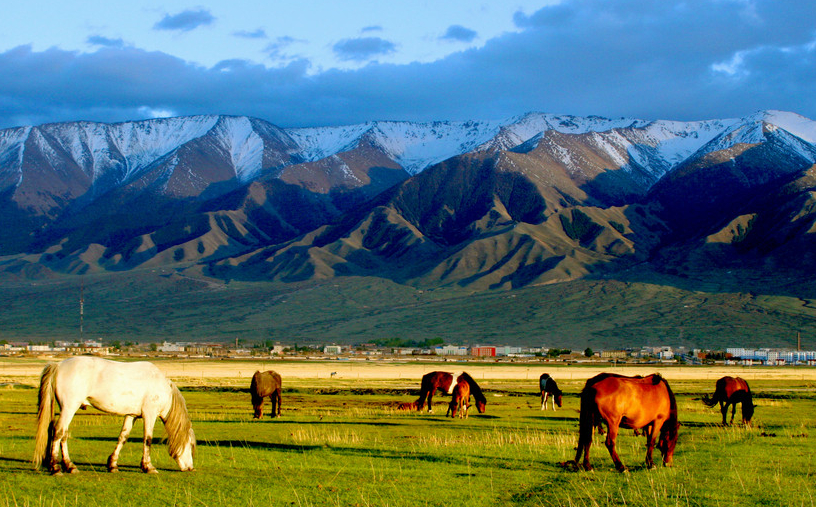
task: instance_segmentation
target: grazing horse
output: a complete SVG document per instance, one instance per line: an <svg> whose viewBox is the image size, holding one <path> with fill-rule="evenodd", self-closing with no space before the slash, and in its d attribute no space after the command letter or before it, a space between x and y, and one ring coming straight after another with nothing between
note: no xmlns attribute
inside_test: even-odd
<svg viewBox="0 0 816 507"><path fill-rule="evenodd" d="M453 390L452 398L449 404L448 412L453 419L459 414L459 418L467 418L470 398L470 385L465 379L461 379L456 384Z"/></svg>
<svg viewBox="0 0 816 507"><path fill-rule="evenodd" d="M754 412L755 406L752 400L752 395L749 387L746 381L739 377L726 376L719 379L716 383L715 392L712 398L707 395L703 396L703 403L710 407L712 407L719 402L722 415L722 424L726 426L726 418L729 405L732 405L732 411L730 424L733 424L737 403L741 403L742 413L742 420L744 424L749 425Z"/></svg>
<svg viewBox="0 0 816 507"><path fill-rule="evenodd" d="M558 387L554 379L548 373L543 373L540 377L541 405L541 410L546 410L546 403L549 396L552 395L552 408L555 412L555 404L562 408L562 392Z"/></svg>
<svg viewBox="0 0 816 507"><path fill-rule="evenodd" d="M670 466L677 440L679 427L676 400L666 380L657 374L641 377L628 377L604 373L588 380L581 394L581 405L579 423L579 438L575 464L587 470L592 469L589 459L589 452L592 441L593 431L599 419L606 423L607 429L605 444L618 472L627 470L616 452L615 442L620 427L644 430L647 438L646 465L650 468L655 467L651 456L656 443L662 454L664 466ZM583 463L579 462L583 453Z"/></svg>
<svg viewBox="0 0 816 507"><path fill-rule="evenodd" d="M168 450L182 471L192 471L196 441L184 399L176 386L152 363L144 362L122 363L91 356L77 356L45 367L41 375L38 402L38 421L33 462L38 469L46 460L51 474L61 474L58 458L61 450L63 469L71 474L79 471L70 458L67 443L69 426L77 410L90 405L104 412L126 416L116 446L107 463L108 472L117 472L119 454L130 433L135 418L144 418L144 441L141 468L145 473L157 473L151 462L150 450L154 425L157 417L164 423L168 442ZM55 423L54 401L60 406L61 412Z"/></svg>
<svg viewBox="0 0 816 507"><path fill-rule="evenodd" d="M264 372L256 371L251 379L250 391L254 413L254 419L261 419L263 412L264 397L269 397L272 406L271 411L271 417L280 417L281 412L282 390L281 378L279 374L272 370Z"/></svg>
<svg viewBox="0 0 816 507"><path fill-rule="evenodd" d="M458 381L463 379L469 384L470 392L473 396L479 413L484 413L486 409L486 399L481 389L472 377L468 374L464 372L457 372L453 374L446 372L436 371L423 375L421 382L421 387L420 396L416 403L417 405L417 410L421 410L425 407L427 399L427 409L430 414L432 411L432 401L434 395L438 389L443 391L448 394L452 394L456 384L454 380Z"/></svg>

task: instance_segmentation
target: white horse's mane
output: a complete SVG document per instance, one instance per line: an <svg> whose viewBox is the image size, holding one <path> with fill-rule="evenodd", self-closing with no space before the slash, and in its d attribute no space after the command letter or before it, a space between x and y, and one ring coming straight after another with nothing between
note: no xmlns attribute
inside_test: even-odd
<svg viewBox="0 0 816 507"><path fill-rule="evenodd" d="M171 406L164 421L165 427L167 433L168 449L170 455L175 459L183 450L185 445L191 438L194 451L195 448L195 439L192 433L192 424L186 406L185 400L176 386L171 382Z"/></svg>

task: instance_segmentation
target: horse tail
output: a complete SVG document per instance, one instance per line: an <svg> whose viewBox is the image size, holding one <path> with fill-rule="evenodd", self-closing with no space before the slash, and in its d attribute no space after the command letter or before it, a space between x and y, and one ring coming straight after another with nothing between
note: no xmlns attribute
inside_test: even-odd
<svg viewBox="0 0 816 507"><path fill-rule="evenodd" d="M465 380L468 384L470 388L470 393L478 403L486 404L487 400L478 384L475 381L469 374L464 372L458 377ZM456 379L453 380L456 381Z"/></svg>
<svg viewBox="0 0 816 507"><path fill-rule="evenodd" d="M595 396L596 392L593 386L588 381L581 393L580 398L579 425L579 436L576 456L575 461L577 465L580 462L581 456L592 441L593 433L598 417Z"/></svg>
<svg viewBox="0 0 816 507"><path fill-rule="evenodd" d="M57 364L51 363L42 370L38 396L38 419L37 430L35 440L35 448L32 462L37 470L42 465L45 460L53 438L52 423L54 419L54 385L55 377L58 368Z"/></svg>
<svg viewBox="0 0 816 507"><path fill-rule="evenodd" d="M717 388L712 396L705 394L702 399L702 401L706 406L711 407L715 406L720 400L720 390L718 384Z"/></svg>
<svg viewBox="0 0 816 507"><path fill-rule="evenodd" d="M175 458L183 451L185 445L188 441L192 428L192 424L187 410L186 403L178 388L171 381L170 385L171 391L171 405L166 417L163 419L167 435L168 447L168 451L171 456Z"/></svg>
<svg viewBox="0 0 816 507"><path fill-rule="evenodd" d="M421 381L420 394L418 399L416 403L417 410L422 410L425 406L426 399L430 391L434 387L430 386L429 387L430 381L429 373L422 377Z"/></svg>

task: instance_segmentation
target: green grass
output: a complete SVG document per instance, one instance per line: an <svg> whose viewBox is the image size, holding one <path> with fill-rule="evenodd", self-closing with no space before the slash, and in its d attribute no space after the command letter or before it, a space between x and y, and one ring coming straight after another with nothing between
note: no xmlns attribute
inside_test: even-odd
<svg viewBox="0 0 816 507"><path fill-rule="evenodd" d="M682 345L705 348L736 346L795 347L798 331L806 348L816 348L816 304L811 304L807 290L792 296L772 287L736 290L710 279L704 283L651 274L633 273L630 280L587 280L507 291L474 292L458 288L422 290L375 278L338 278L328 281L288 284L264 282L221 282L196 279L157 269L32 281L0 282L0 325L4 339L46 341L79 337L79 286L84 285L84 338L140 342L170 340L189 341L277 340L287 344L364 343L372 340L397 337L417 341L436 338L455 344L495 344L604 349L650 345Z"/></svg>
<svg viewBox="0 0 816 507"><path fill-rule="evenodd" d="M673 468L644 469L644 441L625 430L618 440L619 452L631 471L623 475L614 471L608 453L597 437L591 451L595 472L573 472L559 465L575 456L579 381L563 382L566 395L563 410L542 412L528 381L484 382L489 400L487 413L464 420L444 419L445 404L439 401L433 414L396 412L393 403L413 399L409 394L375 394L389 387L388 381L334 387L335 394L324 394L328 381L292 381L284 394L282 419L253 421L247 393L229 391L184 390L199 442L195 473L178 473L161 440L153 446L153 462L161 471L156 477L139 473L141 423L137 423L120 459L120 474L105 473L105 461L114 446L121 419L91 410L79 412L72 426L71 453L81 472L74 476L53 477L30 468L36 390L18 388L0 390L0 506L170 505L187 506L337 506L501 505L530 506L696 506L813 505L816 441L816 393L807 382L755 381L759 404L753 428L718 426L719 412L701 405L699 393L711 390L710 381L673 382L683 425ZM374 394L351 394L362 387L371 387ZM159 423L156 437L164 435Z"/></svg>

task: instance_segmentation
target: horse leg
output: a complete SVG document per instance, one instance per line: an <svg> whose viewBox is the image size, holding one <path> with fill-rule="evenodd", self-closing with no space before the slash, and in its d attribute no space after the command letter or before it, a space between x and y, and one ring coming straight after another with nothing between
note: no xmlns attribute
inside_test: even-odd
<svg viewBox="0 0 816 507"><path fill-rule="evenodd" d="M546 405L548 394L546 391L542 391L541 394L541 399L542 401L541 406L541 410L546 410Z"/></svg>
<svg viewBox="0 0 816 507"><path fill-rule="evenodd" d="M109 457L107 463L108 472L118 472L118 462L119 454L132 429L134 417L129 415L124 418L123 425L115 448L113 452Z"/></svg>
<svg viewBox="0 0 816 507"><path fill-rule="evenodd" d="M152 443L152 435L155 423L156 415L143 415L144 425L143 455L140 467L143 472L153 474L158 473L157 469L151 464L150 450Z"/></svg>
<svg viewBox="0 0 816 507"><path fill-rule="evenodd" d="M280 388L276 391L277 403L277 417L280 417L281 413L282 397L282 391Z"/></svg>
<svg viewBox="0 0 816 507"><path fill-rule="evenodd" d="M724 402L721 401L720 404L722 415L722 422L723 426L727 425L727 421L726 423L727 417L728 405Z"/></svg>
<svg viewBox="0 0 816 507"><path fill-rule="evenodd" d="M555 394L554 396L553 394L552 399L552 409L554 413L556 410Z"/></svg>
<svg viewBox="0 0 816 507"><path fill-rule="evenodd" d="M733 423L735 415L736 407L736 403L732 403L731 405L732 409L731 419L730 424L733 425Z"/></svg>
<svg viewBox="0 0 816 507"><path fill-rule="evenodd" d="M623 472L627 470L625 466L620 459L616 450L616 439L619 429L619 421L618 421L608 423L607 433L605 443L606 446L614 463L616 468L619 472Z"/></svg>
<svg viewBox="0 0 816 507"><path fill-rule="evenodd" d="M54 427L54 435L51 449L50 470L52 474L60 474L61 472L57 462L60 450L62 454L62 466L65 471L69 473L78 473L77 467L71 460L69 455L67 442L68 438L68 428L76 412L80 407L79 405L71 406L65 404L62 408L61 414Z"/></svg>
<svg viewBox="0 0 816 507"><path fill-rule="evenodd" d="M433 411L432 407L433 405L433 395L434 391L430 391L432 392L429 392L427 397L428 413L432 413Z"/></svg>
<svg viewBox="0 0 816 507"><path fill-rule="evenodd" d="M643 428L645 434L647 439L646 454L646 464L647 468L651 469L655 467L653 460L653 451L655 446L656 440L656 425L653 423Z"/></svg>

